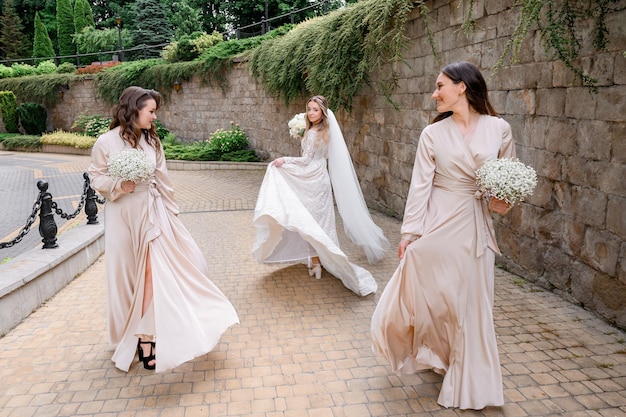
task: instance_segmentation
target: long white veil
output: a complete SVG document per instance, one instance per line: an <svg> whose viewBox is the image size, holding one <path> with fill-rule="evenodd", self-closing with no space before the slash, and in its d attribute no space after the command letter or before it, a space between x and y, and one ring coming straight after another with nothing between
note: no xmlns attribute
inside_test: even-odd
<svg viewBox="0 0 626 417"><path fill-rule="evenodd" d="M328 163L331 182L336 203L344 225L344 230L349 239L354 243L364 248L369 263L374 263L382 259L390 245L382 231L373 221L366 205L343 135L333 112L328 108L329 132Z"/></svg>

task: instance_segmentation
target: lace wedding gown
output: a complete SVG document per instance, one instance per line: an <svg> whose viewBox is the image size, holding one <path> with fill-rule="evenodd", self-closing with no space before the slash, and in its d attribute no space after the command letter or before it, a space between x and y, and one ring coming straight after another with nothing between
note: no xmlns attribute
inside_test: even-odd
<svg viewBox="0 0 626 417"><path fill-rule="evenodd" d="M339 246L335 223L335 215L330 177L327 168L328 145L321 140L317 140L317 133L310 129L301 141L302 157L285 157L285 163L280 167L269 165L259 192L253 223L257 231L253 252L255 260L260 263L308 263L311 256L319 256L323 268L342 281L345 286L357 294L364 296L377 291L377 284L369 271L350 262Z"/></svg>

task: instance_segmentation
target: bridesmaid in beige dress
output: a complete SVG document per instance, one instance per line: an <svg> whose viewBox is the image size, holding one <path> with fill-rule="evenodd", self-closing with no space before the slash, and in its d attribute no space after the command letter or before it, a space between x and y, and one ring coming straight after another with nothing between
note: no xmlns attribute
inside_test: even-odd
<svg viewBox="0 0 626 417"><path fill-rule="evenodd" d="M122 94L114 112L110 131L99 137L93 147L89 169L90 185L108 199L104 210L105 230L105 255L107 283L107 316L110 342L115 349L112 359L118 369L128 371L137 351L145 369L154 369L158 372L169 370L182 363L209 352L215 347L224 331L239 321L235 310L227 298L209 279L206 262L200 250L178 217L179 212L168 175L163 150L153 123L162 100L158 92L137 87L128 87ZM149 178L143 181L126 181L112 177L108 169L109 158L119 152L133 148L141 150L154 168Z"/></svg>
<svg viewBox="0 0 626 417"><path fill-rule="evenodd" d="M387 358L393 371L399 374L408 374L429 369L444 375L438 401L441 406L474 409L503 405L503 389L492 310L494 295L494 270L495 254L499 252L495 238L490 209L503 215L511 208L503 200L488 199L477 189L475 171L487 160L515 156L515 150L509 123L497 117L489 101L486 84L478 69L471 63L459 62L446 66L438 76L434 93L439 114L434 123L426 127L421 134L401 230L402 238L397 252L401 262L383 292L373 315L371 325L374 350Z"/></svg>

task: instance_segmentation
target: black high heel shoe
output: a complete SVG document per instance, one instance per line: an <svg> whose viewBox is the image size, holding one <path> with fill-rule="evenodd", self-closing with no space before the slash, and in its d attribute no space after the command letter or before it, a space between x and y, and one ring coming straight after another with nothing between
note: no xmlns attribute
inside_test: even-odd
<svg viewBox="0 0 626 417"><path fill-rule="evenodd" d="M155 346L155 342L144 342L140 340L138 342L138 352L139 360L143 362L144 368L148 370L154 370L156 365L156 364L150 365L150 362L155 360L155 356L154 352ZM148 356L145 356L141 345L147 345L148 343L150 346L150 352Z"/></svg>

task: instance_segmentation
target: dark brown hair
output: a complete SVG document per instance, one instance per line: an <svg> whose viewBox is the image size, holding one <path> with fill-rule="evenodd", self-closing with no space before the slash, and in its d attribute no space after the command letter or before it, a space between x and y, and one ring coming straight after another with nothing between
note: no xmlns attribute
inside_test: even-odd
<svg viewBox="0 0 626 417"><path fill-rule="evenodd" d="M329 136L328 107L328 103L326 98L320 95L316 95L307 100L307 105L312 101L316 102L320 107L322 111L323 115L321 121L316 125L317 129L321 134L322 139L325 143L329 143ZM305 118L307 127L306 130L310 129L314 126L312 122L308 119L308 115L305 111Z"/></svg>
<svg viewBox="0 0 626 417"><path fill-rule="evenodd" d="M470 107L480 114L497 115L490 102L488 96L488 91L486 83L479 69L473 63L462 61L449 64L440 71L451 79L455 85L463 81L466 87L465 93ZM451 110L437 115L433 122L442 120L452 115Z"/></svg>
<svg viewBox="0 0 626 417"><path fill-rule="evenodd" d="M120 126L120 136L134 148L136 148L141 138L142 134L144 134L149 145L156 149L157 152L160 152L159 140L156 129L156 125L152 124L150 129L142 129L136 125L139 111L145 107L150 99L155 100L157 109L161 107L163 100L161 94L154 90L150 90L135 86L132 86L125 89L122 93L119 99L119 103L114 107L110 129Z"/></svg>

